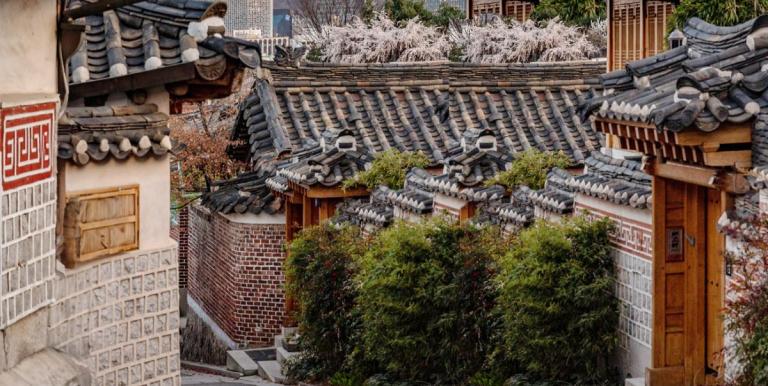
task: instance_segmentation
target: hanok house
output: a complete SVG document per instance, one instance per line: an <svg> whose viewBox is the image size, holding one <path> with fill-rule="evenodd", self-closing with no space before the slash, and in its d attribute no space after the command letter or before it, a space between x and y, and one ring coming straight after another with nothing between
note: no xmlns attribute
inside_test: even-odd
<svg viewBox="0 0 768 386"><path fill-rule="evenodd" d="M189 307L203 314L229 346L270 346L286 319L283 267L286 246L300 229L328 220L351 199L367 199L372 193L361 188L341 189L342 182L369 167L375 154L389 149L423 152L431 161L427 170L410 172L406 194L377 189L368 212L370 221L383 226L395 216L417 218L437 208L469 220L478 200L503 195L501 188L485 189L483 179L505 169L515 154L530 148L564 152L577 164L602 147L601 136L578 117L577 106L596 95L588 81L604 70L604 61L581 62L510 65L478 65L438 63L358 65L307 64L300 68L272 66L242 105L232 136L243 144L230 149L233 156L251 163L252 172L230 181L214 183L199 205L190 209ZM384 200L400 203L383 213L374 212ZM452 177L431 179L445 168ZM457 189L474 188L473 194L455 194Z"/></svg>
<svg viewBox="0 0 768 386"><path fill-rule="evenodd" d="M468 11L469 17L473 19L486 18L492 15L506 18L510 18L519 22L523 22L529 19L534 8L539 0L468 0Z"/></svg>
<svg viewBox="0 0 768 386"><path fill-rule="evenodd" d="M245 67L258 67L260 58L258 46L221 37L225 3L217 1L122 1L117 8L112 1L55 1L39 0L0 2L0 27L9 30L2 42L0 110L2 114L3 168L0 205L2 209L0 261L3 287L0 291L0 328L5 349L0 357L0 385L131 384L179 385L179 303L176 244L169 236L169 152L172 147L166 120L173 107L185 101L227 95L237 87Z"/></svg>
<svg viewBox="0 0 768 386"><path fill-rule="evenodd" d="M723 300L728 292L728 277L724 252L729 247L723 234L718 231L718 220L728 223L727 215L734 209L744 209L761 200L765 212L764 168L768 159L768 131L765 119L765 92L768 87L768 28L768 19L763 17L733 27L716 27L694 17L682 30L670 34L669 49L657 55L627 63L626 68L601 76L602 83L614 92L588 102L585 112L592 116L596 128L607 134L610 146L644 154L645 171L653 176L652 362L646 373L646 383L650 385L697 385L723 379L729 366L738 366L724 355ZM611 52L618 57L622 52ZM632 46L640 47L636 40Z"/></svg>

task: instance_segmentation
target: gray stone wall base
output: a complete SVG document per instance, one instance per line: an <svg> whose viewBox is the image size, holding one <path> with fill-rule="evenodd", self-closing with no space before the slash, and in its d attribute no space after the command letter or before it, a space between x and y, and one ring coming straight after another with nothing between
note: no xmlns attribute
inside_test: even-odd
<svg viewBox="0 0 768 386"><path fill-rule="evenodd" d="M14 367L0 374L0 385L29 386L89 386L93 383L89 370L64 353L51 349L44 350L27 357Z"/></svg>

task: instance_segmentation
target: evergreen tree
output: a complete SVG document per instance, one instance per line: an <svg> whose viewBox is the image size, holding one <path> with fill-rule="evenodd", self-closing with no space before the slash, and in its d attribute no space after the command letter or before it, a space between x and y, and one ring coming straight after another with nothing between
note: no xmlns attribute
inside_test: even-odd
<svg viewBox="0 0 768 386"><path fill-rule="evenodd" d="M534 9L531 18L538 21L549 20L558 17L568 24L589 27L593 22L606 18L606 2L602 0L542 0ZM711 0L715 2L720 0Z"/></svg>
<svg viewBox="0 0 768 386"><path fill-rule="evenodd" d="M429 22L433 16L425 6L423 0L388 0L385 4L385 11L389 18L397 23L406 22L411 19L418 17L425 22Z"/></svg>
<svg viewBox="0 0 768 386"><path fill-rule="evenodd" d="M682 29L688 19L695 17L700 18L710 23L721 26L728 26L738 24L744 22L768 12L768 0L682 0L675 10L670 20L669 29L679 28Z"/></svg>

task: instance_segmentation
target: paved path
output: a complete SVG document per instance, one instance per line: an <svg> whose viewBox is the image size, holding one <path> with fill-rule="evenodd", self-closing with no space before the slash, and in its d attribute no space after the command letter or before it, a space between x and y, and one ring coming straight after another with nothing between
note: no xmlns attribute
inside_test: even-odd
<svg viewBox="0 0 768 386"><path fill-rule="evenodd" d="M263 379L257 376L244 377L239 379L234 379L217 375L213 375L195 372L190 370L182 370L182 385L187 386L278 386L277 384L263 380Z"/></svg>

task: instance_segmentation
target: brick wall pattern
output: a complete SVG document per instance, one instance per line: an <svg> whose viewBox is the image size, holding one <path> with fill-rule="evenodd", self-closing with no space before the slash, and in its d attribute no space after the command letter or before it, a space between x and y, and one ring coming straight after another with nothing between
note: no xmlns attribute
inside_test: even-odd
<svg viewBox="0 0 768 386"><path fill-rule="evenodd" d="M189 294L233 341L242 346L271 346L275 335L279 334L284 316L284 288L285 280L283 271L285 236L285 224L246 224L234 222L217 213L213 213L200 206L190 207L189 222L189 254L188 258Z"/></svg>
<svg viewBox="0 0 768 386"><path fill-rule="evenodd" d="M55 178L49 178L35 183L0 193L1 216L0 224L0 330L13 323L50 304L53 297L53 284L55 273L55 239L56 187Z"/></svg>
<svg viewBox="0 0 768 386"><path fill-rule="evenodd" d="M54 289L56 300L50 311L50 324L49 344L83 361L91 371L95 385L132 385L175 386L180 385L178 269L175 245L164 249L127 253L102 260L58 274Z"/></svg>
<svg viewBox="0 0 768 386"><path fill-rule="evenodd" d="M178 224L172 227L170 236L178 242L178 255L179 277L179 288L187 288L187 263L189 239L188 225L189 211L187 206L186 206L178 211Z"/></svg>

